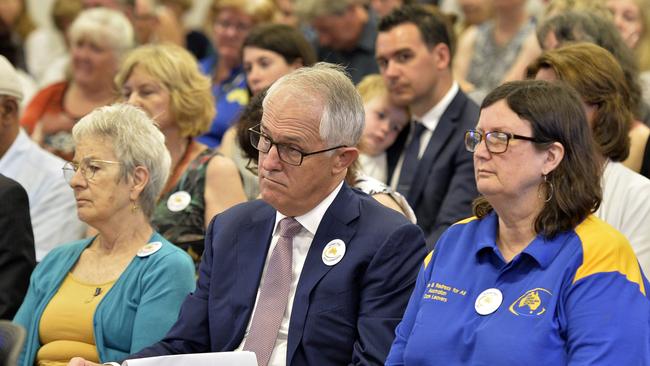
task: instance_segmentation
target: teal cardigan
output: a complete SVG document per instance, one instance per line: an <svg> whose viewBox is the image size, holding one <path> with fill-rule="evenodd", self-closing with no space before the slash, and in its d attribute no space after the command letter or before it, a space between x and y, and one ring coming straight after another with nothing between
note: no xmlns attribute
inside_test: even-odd
<svg viewBox="0 0 650 366"><path fill-rule="evenodd" d="M100 362L120 360L133 353L160 340L176 321L182 303L187 295L194 290L195 282L194 265L189 255L169 242L157 233L154 233L149 242L163 242L161 249L146 257L135 257L97 306L93 319L95 340ZM39 335L39 324L43 311L86 247L92 242L93 238L89 238L58 247L50 252L36 268L31 276L29 288L23 303L15 316L14 321L26 328L27 334L19 365L32 366L40 346Z"/></svg>

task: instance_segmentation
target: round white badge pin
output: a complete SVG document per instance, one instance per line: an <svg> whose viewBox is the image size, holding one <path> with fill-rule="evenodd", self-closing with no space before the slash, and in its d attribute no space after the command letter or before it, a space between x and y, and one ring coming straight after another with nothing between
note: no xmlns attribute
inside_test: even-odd
<svg viewBox="0 0 650 366"><path fill-rule="evenodd" d="M501 304L503 300L503 294L499 289L495 288L489 288L480 293L475 302L475 309L479 315L488 315L494 313L498 309Z"/></svg>
<svg viewBox="0 0 650 366"><path fill-rule="evenodd" d="M346 248L345 243L340 239L334 239L327 244L324 248L322 254L322 259L324 264L328 266L332 266L338 264L345 254Z"/></svg>
<svg viewBox="0 0 650 366"><path fill-rule="evenodd" d="M162 247L162 243L158 241L154 242L151 242L147 244L138 250L137 255L137 256L142 257L146 257L158 251Z"/></svg>
<svg viewBox="0 0 650 366"><path fill-rule="evenodd" d="M169 196L167 203L167 207L170 211L174 212L178 212L183 210L189 205L191 201L191 197L189 193L185 191L178 191Z"/></svg>

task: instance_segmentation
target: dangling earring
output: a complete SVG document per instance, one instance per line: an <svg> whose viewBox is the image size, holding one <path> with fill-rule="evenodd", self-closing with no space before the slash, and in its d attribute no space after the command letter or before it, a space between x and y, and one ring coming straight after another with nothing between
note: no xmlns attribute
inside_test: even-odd
<svg viewBox="0 0 650 366"><path fill-rule="evenodd" d="M543 179L544 181L540 186L540 188L538 191L538 195L541 200L542 198L544 202L547 203L553 198L554 192L554 186L552 182L548 179L548 175L544 174L542 174ZM542 191L545 191L546 196L544 199ZM546 186L546 190L545 190L541 188L542 186Z"/></svg>
<svg viewBox="0 0 650 366"><path fill-rule="evenodd" d="M137 201L132 201L132 205L131 210L132 213L136 213L138 211L139 207L136 202Z"/></svg>

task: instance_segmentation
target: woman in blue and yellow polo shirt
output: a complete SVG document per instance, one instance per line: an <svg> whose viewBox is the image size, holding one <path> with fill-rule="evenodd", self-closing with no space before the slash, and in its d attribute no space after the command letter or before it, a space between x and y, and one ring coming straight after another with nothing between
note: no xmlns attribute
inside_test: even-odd
<svg viewBox="0 0 650 366"><path fill-rule="evenodd" d="M600 166L581 101L575 92L563 84L538 81L521 81L502 85L489 94L483 102L477 128L466 133L466 148L474 154L475 176L480 197L474 203L474 217L453 225L439 240L435 250L425 261L403 319L397 331L386 365L650 365L650 301L646 292L649 286L626 238L610 226L592 215L601 201Z"/></svg>

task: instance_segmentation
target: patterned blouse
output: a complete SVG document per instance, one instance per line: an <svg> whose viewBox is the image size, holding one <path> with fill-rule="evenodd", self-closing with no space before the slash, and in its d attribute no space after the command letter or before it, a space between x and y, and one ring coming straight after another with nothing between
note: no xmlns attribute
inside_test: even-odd
<svg viewBox="0 0 650 366"><path fill-rule="evenodd" d="M205 226L205 206L204 195L206 171L210 161L217 153L210 149L206 149L197 156L188 166L176 185L170 190L161 196L154 210L152 224L161 235L171 242L188 252L198 267L204 248Z"/></svg>

